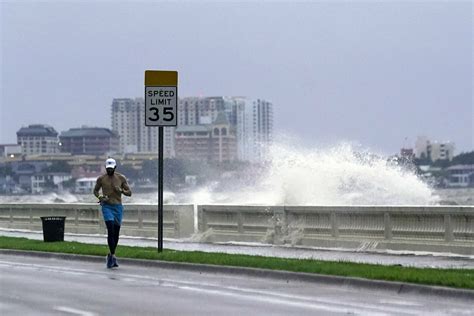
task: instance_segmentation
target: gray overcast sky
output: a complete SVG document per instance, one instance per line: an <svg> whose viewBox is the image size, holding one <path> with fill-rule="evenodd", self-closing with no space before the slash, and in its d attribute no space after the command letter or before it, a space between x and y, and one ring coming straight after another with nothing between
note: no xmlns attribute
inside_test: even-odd
<svg viewBox="0 0 474 316"><path fill-rule="evenodd" d="M55 127L58 132L83 125L110 127L111 105L113 97L143 97L143 78L145 69L179 70L179 96L237 95L264 98L273 102L275 109L275 131L296 135L309 145L353 141L371 149L389 154L397 152L402 145L413 143L417 135L425 135L434 140L453 140L456 144L457 152L474 150L473 57L473 6L471 2L411 2L401 1L377 2L231 2L183 3L59 1L42 2L1 0L1 66L0 143L15 143L17 130L23 125L44 122Z"/></svg>

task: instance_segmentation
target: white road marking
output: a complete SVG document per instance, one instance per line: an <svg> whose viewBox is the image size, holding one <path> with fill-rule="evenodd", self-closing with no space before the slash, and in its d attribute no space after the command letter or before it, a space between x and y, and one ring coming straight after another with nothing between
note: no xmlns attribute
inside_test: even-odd
<svg viewBox="0 0 474 316"><path fill-rule="evenodd" d="M338 312L348 314L358 315L377 316L385 316L390 314L378 312L373 312L369 310L352 310L349 305L347 308L343 307L331 306L315 303L310 303L285 300L263 295L253 295L242 293L235 293L219 290L211 290L198 287L184 286L177 286L177 288L193 291L200 293L204 293L223 296L230 296L239 298L244 299L264 302L268 303L299 307L300 308L302 307L312 309L325 311L330 312ZM264 291L260 294L266 294Z"/></svg>
<svg viewBox="0 0 474 316"><path fill-rule="evenodd" d="M420 304L416 302L401 301L386 299L383 299L379 300L379 302L385 304L389 304L405 306L423 306L423 304Z"/></svg>
<svg viewBox="0 0 474 316"><path fill-rule="evenodd" d="M94 316L95 314L90 312L77 309L69 307L63 306L56 306L52 309L55 310L72 314L76 315L85 316Z"/></svg>

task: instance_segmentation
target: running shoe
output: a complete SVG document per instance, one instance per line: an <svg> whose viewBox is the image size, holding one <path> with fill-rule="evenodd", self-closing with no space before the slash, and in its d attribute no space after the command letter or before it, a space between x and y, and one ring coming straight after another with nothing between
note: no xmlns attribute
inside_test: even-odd
<svg viewBox="0 0 474 316"><path fill-rule="evenodd" d="M114 255L112 258L112 264L113 262L112 267L119 267L118 262L117 264L117 259Z"/></svg>
<svg viewBox="0 0 474 316"><path fill-rule="evenodd" d="M108 254L106 258L106 265L108 269L112 268L113 266L113 259L112 255Z"/></svg>

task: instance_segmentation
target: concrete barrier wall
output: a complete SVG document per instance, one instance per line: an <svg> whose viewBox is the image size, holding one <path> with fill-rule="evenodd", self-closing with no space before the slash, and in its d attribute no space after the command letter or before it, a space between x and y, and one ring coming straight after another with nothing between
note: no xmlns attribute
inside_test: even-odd
<svg viewBox="0 0 474 316"><path fill-rule="evenodd" d="M106 229L102 217L99 204L0 204L0 227L5 228L17 229L42 230L42 223L40 217L45 216L66 216L65 231L71 233L94 234L106 234ZM137 205L132 204L124 206L124 214L121 233L125 235L147 237L157 237L158 234L157 229L158 220L157 211L157 205ZM192 205L164 205L164 236L168 238L186 238L191 236L194 232L194 210Z"/></svg>
<svg viewBox="0 0 474 316"><path fill-rule="evenodd" d="M438 206L419 207L375 206L338 207L334 206L315 207L287 206L283 207L247 206L203 205L198 207L199 228L203 241L214 242L243 241L320 247L329 248L346 248L362 250L380 249L438 252L447 252L474 255L474 207Z"/></svg>
<svg viewBox="0 0 474 316"><path fill-rule="evenodd" d="M405 206L317 206L240 206L218 205L198 205L198 233L193 236L193 240L204 242L222 242L239 241L296 246L312 246L327 248L346 248L364 251L369 250L400 250L457 253L461 254L474 255L474 206L440 206L413 207ZM66 216L66 232L90 234L106 233L99 206L95 204L0 204L0 227L18 229L42 230L40 216ZM149 237L157 237L157 205L126 205L122 230L123 235ZM168 238L190 238L194 232L194 216L193 205L164 205L164 236Z"/></svg>
<svg viewBox="0 0 474 316"><path fill-rule="evenodd" d="M284 211L283 207L248 206L210 205L200 206L198 208L198 229L202 236L201 241L207 242L228 241L238 241L257 242L274 243L274 236L282 234L277 230L281 230Z"/></svg>

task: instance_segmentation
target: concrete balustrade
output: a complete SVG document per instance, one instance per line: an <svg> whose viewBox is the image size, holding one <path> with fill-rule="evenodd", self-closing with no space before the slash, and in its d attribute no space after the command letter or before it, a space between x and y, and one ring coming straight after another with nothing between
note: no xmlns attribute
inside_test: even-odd
<svg viewBox="0 0 474 316"><path fill-rule="evenodd" d="M102 217L99 204L0 204L0 227L15 229L42 230L42 223L40 217L45 216L66 216L66 220L65 231L70 233L93 234L106 234L106 229ZM124 216L121 230L122 234L131 236L152 237L157 237L157 225L158 221L157 210L157 205L137 205L131 204L125 206ZM186 238L191 236L194 232L194 211L192 205L164 205L164 218L163 222L164 230L164 236L168 238Z"/></svg>
<svg viewBox="0 0 474 316"><path fill-rule="evenodd" d="M198 228L199 232L204 234L201 240L205 242L228 241L236 241L259 242L276 243L274 236L282 234L280 232L284 214L283 207L248 206L212 205L198 206Z"/></svg>
<svg viewBox="0 0 474 316"><path fill-rule="evenodd" d="M264 206L198 205L198 232L193 236L193 240L204 242L223 242L238 241L297 246L312 246L327 248L347 248L361 250L399 250L455 253L469 255L474 255L474 207L443 206ZM0 204L0 227L18 229L42 230L41 216L66 216L66 232L90 234L106 234L99 205L92 204ZM122 230L123 235L149 237L157 237L157 205L126 205ZM194 205L164 205L164 236L168 238L188 238L194 234Z"/></svg>
<svg viewBox="0 0 474 316"><path fill-rule="evenodd" d="M333 248L346 248L362 250L401 250L456 253L474 255L474 207L440 206L352 206L287 206L283 207L249 206L202 205L198 207L199 229L204 241L213 242L243 241Z"/></svg>

